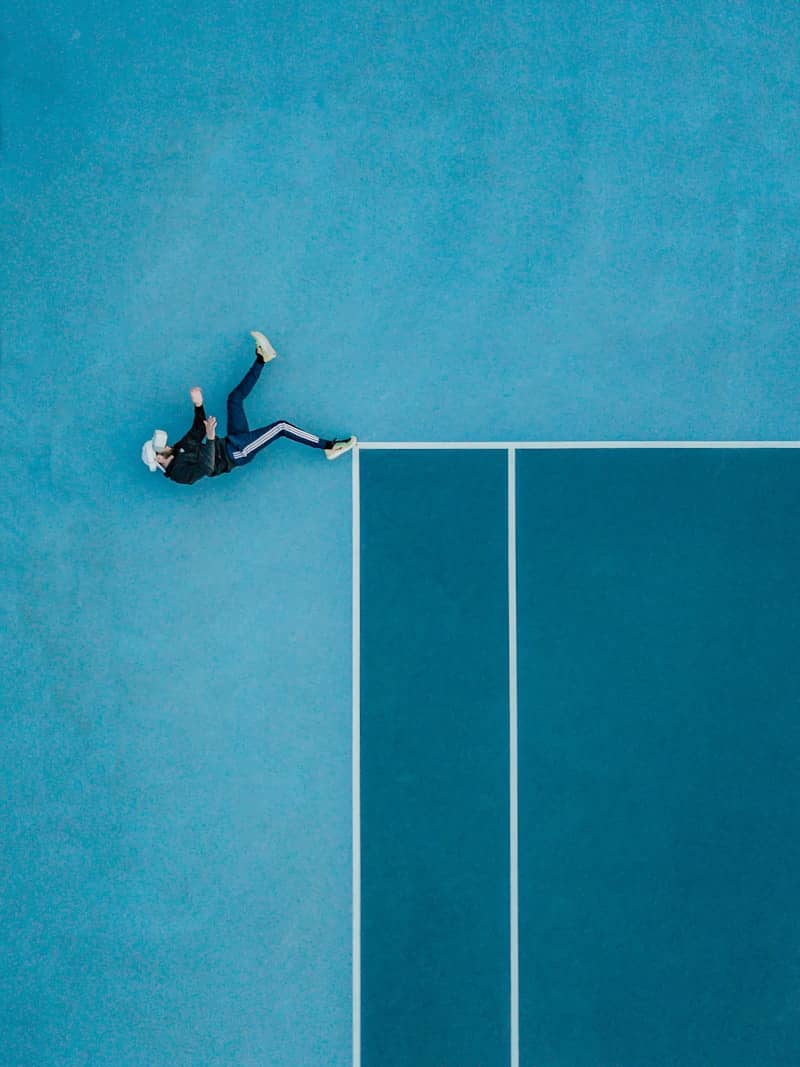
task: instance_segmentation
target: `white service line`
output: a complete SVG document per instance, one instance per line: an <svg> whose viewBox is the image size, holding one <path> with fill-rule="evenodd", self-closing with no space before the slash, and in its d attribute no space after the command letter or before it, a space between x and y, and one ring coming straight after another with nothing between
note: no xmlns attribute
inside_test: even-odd
<svg viewBox="0 0 800 1067"><path fill-rule="evenodd" d="M352 892L352 977L353 1067L361 1067L361 833L360 810L360 482L358 445L352 451L352 536L353 548L352 571Z"/></svg>
<svg viewBox="0 0 800 1067"><path fill-rule="evenodd" d="M800 441L634 441L613 441L542 441L486 442L397 441L393 442L359 441L358 448L365 449L400 450L502 450L516 449L524 450L607 449L703 449L707 448L722 449L785 449L800 448Z"/></svg>
<svg viewBox="0 0 800 1067"><path fill-rule="evenodd" d="M517 634L517 560L516 537L516 451L511 447L508 451L508 605L509 661L509 764L510 784L509 788L510 810L510 959L511 1067L519 1067L519 959L518 852L518 709Z"/></svg>

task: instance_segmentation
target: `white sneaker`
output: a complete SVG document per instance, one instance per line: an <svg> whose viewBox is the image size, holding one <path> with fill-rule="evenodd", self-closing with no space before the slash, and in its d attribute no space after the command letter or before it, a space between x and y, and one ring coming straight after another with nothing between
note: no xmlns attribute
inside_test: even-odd
<svg viewBox="0 0 800 1067"><path fill-rule="evenodd" d="M256 331L251 331L251 336L255 339L256 345L256 353L265 363L275 358L277 354L271 343L263 333Z"/></svg>
<svg viewBox="0 0 800 1067"><path fill-rule="evenodd" d="M357 436L352 436L344 440L340 439L334 440L331 448L325 449L325 455L328 460L334 460L352 449L357 444Z"/></svg>

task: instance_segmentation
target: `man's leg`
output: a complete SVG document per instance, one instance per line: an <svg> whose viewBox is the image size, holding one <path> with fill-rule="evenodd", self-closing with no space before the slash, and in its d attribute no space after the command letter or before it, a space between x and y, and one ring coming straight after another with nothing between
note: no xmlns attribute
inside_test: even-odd
<svg viewBox="0 0 800 1067"><path fill-rule="evenodd" d="M243 379L229 395L227 401L227 435L234 435L245 434L249 432L249 427L244 408L244 399L248 396L261 374L265 362L261 358L257 358Z"/></svg>
<svg viewBox="0 0 800 1067"><path fill-rule="evenodd" d="M302 444L319 449L329 449L333 447L334 442L303 430L284 420L282 420L256 430L227 434L228 450L235 465L242 465L248 462L260 451L281 437L285 437Z"/></svg>

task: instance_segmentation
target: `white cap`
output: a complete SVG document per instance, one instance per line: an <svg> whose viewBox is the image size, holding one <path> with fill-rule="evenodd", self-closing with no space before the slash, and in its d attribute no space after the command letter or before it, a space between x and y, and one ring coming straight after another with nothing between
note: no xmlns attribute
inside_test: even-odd
<svg viewBox="0 0 800 1067"><path fill-rule="evenodd" d="M160 430L155 430L153 437L144 443L141 454L142 461L146 464L151 472L155 472L159 466L156 459L156 455L167 447L167 435L166 431Z"/></svg>

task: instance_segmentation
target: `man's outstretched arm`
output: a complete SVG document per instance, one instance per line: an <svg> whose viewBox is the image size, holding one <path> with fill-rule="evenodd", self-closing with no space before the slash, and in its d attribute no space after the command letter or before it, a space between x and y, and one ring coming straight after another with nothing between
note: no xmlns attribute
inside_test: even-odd
<svg viewBox="0 0 800 1067"><path fill-rule="evenodd" d="M202 442L205 432L205 416L202 391L199 387L193 387L190 391L190 396L194 405L194 419L190 429L172 448L177 449L187 441Z"/></svg>

